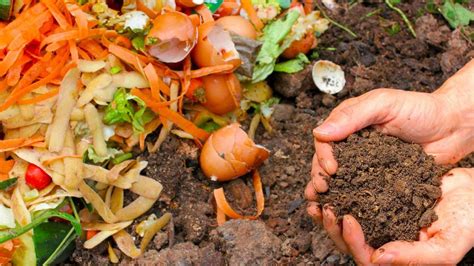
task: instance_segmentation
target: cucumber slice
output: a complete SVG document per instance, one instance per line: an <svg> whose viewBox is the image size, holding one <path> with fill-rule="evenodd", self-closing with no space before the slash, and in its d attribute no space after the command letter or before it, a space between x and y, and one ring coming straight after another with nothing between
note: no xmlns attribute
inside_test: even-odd
<svg viewBox="0 0 474 266"><path fill-rule="evenodd" d="M13 0L0 0L0 20L9 20L11 16L13 7Z"/></svg>

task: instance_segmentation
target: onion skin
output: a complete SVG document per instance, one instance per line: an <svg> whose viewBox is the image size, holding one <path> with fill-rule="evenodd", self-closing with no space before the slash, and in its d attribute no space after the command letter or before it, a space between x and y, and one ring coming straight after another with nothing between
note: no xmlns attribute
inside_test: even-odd
<svg viewBox="0 0 474 266"><path fill-rule="evenodd" d="M183 60L190 52L197 42L197 30L191 19L183 13L179 12L167 12L155 18L152 28L147 36L148 42L156 41L156 44L151 45L149 49L149 53L166 63L177 63ZM162 44L171 43L173 40L175 45L167 45L171 47L167 50L176 49L178 43L185 49L177 50L171 60L168 55L167 58L163 58L157 51L156 47L158 47ZM166 52L162 49L162 53Z"/></svg>
<svg viewBox="0 0 474 266"><path fill-rule="evenodd" d="M227 181L235 179L250 172L258 167L268 158L270 154L268 150L262 147L257 145L248 137L247 133L240 128L239 124L235 123L220 129L212 134L208 139L204 145L201 153L200 160L201 169L206 176L212 180L217 181Z"/></svg>
<svg viewBox="0 0 474 266"><path fill-rule="evenodd" d="M244 18L240 16L226 16L217 20L216 23L221 26L226 30L241 36L244 37L255 40L257 37L257 33L255 29L251 23L247 20Z"/></svg>
<svg viewBox="0 0 474 266"><path fill-rule="evenodd" d="M194 63L199 67L207 67L226 64L230 64L234 65L234 69L240 66L241 62L240 58L230 59L226 60L219 51L218 52L210 41L208 37L209 32L216 26L221 27L217 25L215 21L209 21L199 26L198 31L198 38L197 43L193 50L191 54Z"/></svg>
<svg viewBox="0 0 474 266"><path fill-rule="evenodd" d="M286 59L292 59L294 58L300 53L306 54L307 53L313 48L317 45L317 40L312 33L307 33L302 39L292 42L292 44L283 52L282 57Z"/></svg>
<svg viewBox="0 0 474 266"><path fill-rule="evenodd" d="M226 114L236 109L239 105L242 93L240 83L235 75L231 73L232 74L215 74L206 76L202 78L202 80L205 92L205 97L206 101L202 105L207 109L213 113L220 115Z"/></svg>

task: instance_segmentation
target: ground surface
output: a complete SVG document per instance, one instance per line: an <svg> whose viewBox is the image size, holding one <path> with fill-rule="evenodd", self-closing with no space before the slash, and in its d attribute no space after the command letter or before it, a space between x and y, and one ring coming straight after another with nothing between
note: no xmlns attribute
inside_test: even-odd
<svg viewBox="0 0 474 266"><path fill-rule="evenodd" d="M346 140L334 144L334 152L338 165L337 173L329 179L329 191L320 195L320 203L330 205L336 215L340 220L344 214L352 214L361 225L368 244L375 248L380 247L386 243L397 240L416 241L418 237L420 228L428 226L438 218L433 209L437 199L441 196L441 177L448 169L435 164L434 157L427 155L420 145L407 143L397 138L385 135L372 130L362 130L352 135Z"/></svg>
<svg viewBox="0 0 474 266"><path fill-rule="evenodd" d="M188 265L214 265L243 263L250 264L274 263L305 264L332 264L350 261L335 250L334 246L322 229L316 225L305 215L304 188L310 177L311 159L314 152L311 131L341 101L379 87L392 87L400 89L431 92L441 85L443 81L474 56L473 47L462 37L460 31L451 31L440 15L429 14L424 8L424 1L406 1L401 7L415 23L418 39L411 36L397 14L378 1L371 0L349 6L348 1L340 1L340 8L333 12L325 11L336 20L349 27L360 36L354 39L333 25L320 39L319 58L330 60L342 66L345 72L347 83L345 89L336 96L323 95L317 91L308 76L308 70L294 76L282 75L273 77L273 86L283 98L283 104L277 106L273 118L275 133L271 136L259 128L257 142L272 150L272 156L261 168L266 196L266 207L260 221L233 221L216 228L211 192L218 184L212 184L200 172L198 166L198 151L191 142L184 142L171 138L165 143L160 152L147 158L151 162L146 174L159 180L165 185L165 194L152 211L160 213L171 211L174 218L167 231L157 235L144 256L134 261L122 260L122 264L147 265L161 263ZM233 199L231 204L239 211L252 213L254 209L252 189L248 177L224 185L228 197ZM91 252L78 249L71 259L74 264L105 265L107 261L105 246ZM391 36L386 29L397 22L402 30ZM464 162L465 167L474 167L474 159Z"/></svg>

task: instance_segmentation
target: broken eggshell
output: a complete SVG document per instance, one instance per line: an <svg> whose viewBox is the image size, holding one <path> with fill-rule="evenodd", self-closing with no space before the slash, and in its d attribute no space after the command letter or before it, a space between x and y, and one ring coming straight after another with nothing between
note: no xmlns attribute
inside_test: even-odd
<svg viewBox="0 0 474 266"><path fill-rule="evenodd" d="M320 91L330 94L335 94L339 92L344 88L346 81L344 76L344 72L340 66L330 61L324 60L319 60L313 65L312 74L313 81Z"/></svg>
<svg viewBox="0 0 474 266"><path fill-rule="evenodd" d="M180 12L168 12L157 17L153 22L153 27L147 37L146 43L149 44L148 52L161 61L167 63L176 63L180 62L191 52L197 41L197 30L191 19L186 15Z"/></svg>
<svg viewBox="0 0 474 266"><path fill-rule="evenodd" d="M241 129L239 124L235 123L220 129L212 134L205 143L201 152L200 161L201 168L204 174L213 181L227 181L235 179L250 172L260 166L269 156L270 152L265 148L254 143L248 136L246 132Z"/></svg>
<svg viewBox="0 0 474 266"><path fill-rule="evenodd" d="M221 26L226 30L240 36L255 40L257 39L257 33L253 25L246 19L241 16L226 16L217 20L216 23Z"/></svg>
<svg viewBox="0 0 474 266"><path fill-rule="evenodd" d="M198 40L196 45L191 54L194 63L199 67L207 67L226 64L230 64L234 65L234 69L241 65L241 61L239 55L232 40L230 33L214 21L209 21L199 26L198 31Z"/></svg>
<svg viewBox="0 0 474 266"><path fill-rule="evenodd" d="M233 72L229 74L215 74L206 76L202 78L202 80L205 92L205 102L201 103L207 109L215 114L222 115L232 111L239 107L242 91L239 81Z"/></svg>

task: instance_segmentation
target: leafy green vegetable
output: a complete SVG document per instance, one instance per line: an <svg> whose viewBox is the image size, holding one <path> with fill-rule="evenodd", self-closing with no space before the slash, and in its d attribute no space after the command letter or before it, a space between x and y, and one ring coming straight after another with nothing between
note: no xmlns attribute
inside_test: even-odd
<svg viewBox="0 0 474 266"><path fill-rule="evenodd" d="M80 222L75 218L71 215L66 213L55 210L47 210L41 213L33 218L32 222L27 225L23 227L18 227L14 229L8 230L0 231L0 243L3 243L9 240L17 237L27 232L45 222L48 221L49 218L56 217L69 221L73 227L77 235L81 235L82 229Z"/></svg>
<svg viewBox="0 0 474 266"><path fill-rule="evenodd" d="M73 240L77 237L74 233L73 227L69 224L58 222L48 222L38 225L34 230L33 239L35 248L37 264L40 265L57 264L66 259L74 249ZM63 250L59 251L58 252L58 248ZM66 250L70 252L63 252ZM66 242L68 242L66 246Z"/></svg>
<svg viewBox="0 0 474 266"><path fill-rule="evenodd" d="M441 13L448 22L452 28L456 28L459 26L468 26L470 22L470 21L474 20L474 12L471 11L460 4L458 3L454 3L450 0L446 0L441 8Z"/></svg>
<svg viewBox="0 0 474 266"><path fill-rule="evenodd" d="M109 72L110 72L110 74L114 75L120 73L122 70L123 69L119 66L115 66L111 68Z"/></svg>
<svg viewBox="0 0 474 266"><path fill-rule="evenodd" d="M266 26L264 30L262 38L263 44L257 57L252 80L255 83L265 79L273 72L276 61L283 51L291 45L291 42L282 42L290 32L292 27L296 22L300 15L298 11L292 10L285 17L276 20Z"/></svg>
<svg viewBox="0 0 474 266"><path fill-rule="evenodd" d="M15 185L18 179L19 178L11 178L9 179L8 179L4 181L0 182L0 190L6 190L13 186L14 185Z"/></svg>
<svg viewBox="0 0 474 266"><path fill-rule="evenodd" d="M83 157L83 161L86 162L92 162L95 164L100 164L115 158L117 156L119 156L123 154L123 153L124 152L114 148L107 148L107 155L105 156L100 156L97 154L92 146L89 146L87 150L84 154Z"/></svg>
<svg viewBox="0 0 474 266"><path fill-rule="evenodd" d="M279 103L280 101L280 99L275 97L273 97L268 100L260 104L260 113L266 118L270 118L273 112L273 107L274 105Z"/></svg>
<svg viewBox="0 0 474 266"><path fill-rule="evenodd" d="M144 125L154 119L154 115L151 110L147 109L145 103L139 98L128 93L124 88L120 88L115 92L113 101L106 107L104 118L104 122L109 125L113 124L122 123L131 123L135 132L140 133L144 131Z"/></svg>
<svg viewBox="0 0 474 266"><path fill-rule="evenodd" d="M133 154L131 153L125 153L123 154L117 155L116 157L112 159L113 164L118 164L124 161L132 158L133 156Z"/></svg>
<svg viewBox="0 0 474 266"><path fill-rule="evenodd" d="M293 73L299 72L305 68L305 65L310 63L309 59L304 54L300 53L301 54L298 54L296 58L283 62L276 64L275 67L274 71L278 72Z"/></svg>
<svg viewBox="0 0 474 266"><path fill-rule="evenodd" d="M136 50L141 51L145 49L145 39L144 35L140 35L142 34L135 36L131 41L132 46L133 46Z"/></svg>
<svg viewBox="0 0 474 266"><path fill-rule="evenodd" d="M209 10L213 13L215 13L219 8L222 5L223 1L224 0L204 0L204 5L208 7Z"/></svg>
<svg viewBox="0 0 474 266"><path fill-rule="evenodd" d="M401 0L389 0L393 6L394 5L401 3Z"/></svg>
<svg viewBox="0 0 474 266"><path fill-rule="evenodd" d="M209 121L199 126L199 127L209 133L211 133L221 128L221 126L213 121Z"/></svg>
<svg viewBox="0 0 474 266"><path fill-rule="evenodd" d="M291 0L278 0L278 2L281 8L285 9L289 8L291 4Z"/></svg>

